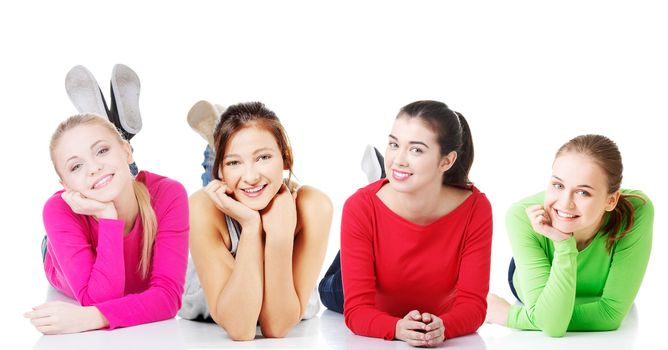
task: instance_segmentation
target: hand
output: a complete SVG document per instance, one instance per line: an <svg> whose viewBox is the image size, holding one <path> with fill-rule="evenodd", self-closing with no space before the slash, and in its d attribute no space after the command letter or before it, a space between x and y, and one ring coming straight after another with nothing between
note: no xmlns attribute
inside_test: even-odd
<svg viewBox="0 0 668 350"><path fill-rule="evenodd" d="M425 331L425 338L424 338L426 342L425 346L431 347L436 346L441 343L445 341L444 329L444 325L442 319L435 315L428 313L422 313L422 322L426 324Z"/></svg>
<svg viewBox="0 0 668 350"><path fill-rule="evenodd" d="M282 185L278 192L266 208L261 211L261 218L264 232L269 235L274 232L281 232L294 238L297 221L296 204L295 200L296 194L292 194L288 189L286 185Z"/></svg>
<svg viewBox="0 0 668 350"><path fill-rule="evenodd" d="M487 312L485 322L505 326L507 325L507 320L509 312L511 306L509 302L502 298L492 293L490 293L487 298Z"/></svg>
<svg viewBox="0 0 668 350"><path fill-rule="evenodd" d="M550 239L555 242L558 242L569 238L573 235L570 233L565 233L557 229L552 226L550 216L547 210L541 205L534 205L526 209L527 216L530 220L533 230L538 233Z"/></svg>
<svg viewBox="0 0 668 350"><path fill-rule="evenodd" d="M258 212L250 208L229 196L233 191L223 182L219 180L212 180L204 189L205 192L214 203L217 208L240 223L243 228L253 223L257 223L259 229L260 217Z"/></svg>
<svg viewBox="0 0 668 350"><path fill-rule="evenodd" d="M395 339L404 341L412 346L425 346L428 344L425 340L426 333L425 335L427 325L423 321L422 314L416 310L412 310L402 319L398 321L395 327Z"/></svg>
<svg viewBox="0 0 668 350"><path fill-rule="evenodd" d="M54 302L48 302L33 308L33 310L24 314L24 317L29 318L38 331L46 335L75 333L102 328L108 326L108 322L96 307L84 307L65 302L58 301Z"/></svg>
<svg viewBox="0 0 668 350"><path fill-rule="evenodd" d="M102 202L85 197L80 192L67 189L61 194L61 197L76 214L93 216L97 218L113 219L117 219L117 213L113 202Z"/></svg>

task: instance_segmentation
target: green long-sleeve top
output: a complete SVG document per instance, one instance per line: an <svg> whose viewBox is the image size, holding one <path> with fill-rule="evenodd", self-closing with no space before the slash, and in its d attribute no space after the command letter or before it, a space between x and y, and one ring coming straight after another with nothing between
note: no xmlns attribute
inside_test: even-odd
<svg viewBox="0 0 668 350"><path fill-rule="evenodd" d="M606 248L606 235L600 231L584 250L578 252L574 236L556 243L533 230L525 210L529 206L543 204L544 192L534 195L514 204L507 214L506 223L516 265L513 283L524 306L511 306L506 324L512 328L543 331L550 336L556 337L563 336L567 331L601 331L617 329L630 309L641 284L649 258L651 248L654 210L651 201L640 191L622 190L622 194L636 194L644 199L628 197L635 209L635 223L626 236L615 242L609 254Z"/></svg>

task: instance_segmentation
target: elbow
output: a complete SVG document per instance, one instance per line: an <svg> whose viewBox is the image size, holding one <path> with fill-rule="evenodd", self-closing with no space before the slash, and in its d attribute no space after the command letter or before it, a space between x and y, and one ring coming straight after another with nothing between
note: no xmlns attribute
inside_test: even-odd
<svg viewBox="0 0 668 350"><path fill-rule="evenodd" d="M230 329L226 329L226 331L229 337L234 341L247 341L254 340L256 333L254 327L252 330L244 329L240 328L242 327L235 327Z"/></svg>
<svg viewBox="0 0 668 350"><path fill-rule="evenodd" d="M545 327L543 330L544 333L550 337L554 338L558 338L563 337L566 333L567 329L563 327Z"/></svg>
<svg viewBox="0 0 668 350"><path fill-rule="evenodd" d="M249 341L254 339L256 335L256 325L246 325L236 324L232 323L234 324L222 325L221 326L226 332L230 338L234 341Z"/></svg>
<svg viewBox="0 0 668 350"><path fill-rule="evenodd" d="M285 338L294 325L286 322L281 324L271 323L265 324L261 324L261 331L263 336L267 338Z"/></svg>
<svg viewBox="0 0 668 350"><path fill-rule="evenodd" d="M211 316L216 323L222 328L223 328L231 340L236 341L246 341L253 340L256 335L256 323L245 322L241 322L237 319L228 320L216 314L212 313L211 312Z"/></svg>

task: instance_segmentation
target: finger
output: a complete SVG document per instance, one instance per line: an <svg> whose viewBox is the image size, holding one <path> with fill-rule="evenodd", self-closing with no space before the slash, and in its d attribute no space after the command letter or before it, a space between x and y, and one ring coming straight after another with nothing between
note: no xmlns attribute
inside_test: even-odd
<svg viewBox="0 0 668 350"><path fill-rule="evenodd" d="M432 316L432 322L427 324L425 328L428 331L432 331L439 328L444 328L442 319L434 315L430 315Z"/></svg>
<svg viewBox="0 0 668 350"><path fill-rule="evenodd" d="M432 319L431 314L427 313L422 313L421 318L422 316L422 322L426 324L428 324L432 322Z"/></svg>
<svg viewBox="0 0 668 350"><path fill-rule="evenodd" d="M37 330L42 333L46 335L51 335L58 334L57 328L55 326L51 325L44 325L46 326L42 326L36 327Z"/></svg>
<svg viewBox="0 0 668 350"><path fill-rule="evenodd" d="M30 321L35 327L39 327L48 326L53 324L53 320L52 318L47 316L48 317L34 318L30 320L32 321Z"/></svg>
<svg viewBox="0 0 668 350"><path fill-rule="evenodd" d="M411 340L419 341L423 341L425 340L424 338L425 334L420 332L409 330L405 330L403 331L404 337L404 339Z"/></svg>
<svg viewBox="0 0 668 350"><path fill-rule="evenodd" d="M425 334L425 340L426 340L430 341L435 339L444 335L444 328L442 327L433 327L436 328L426 333Z"/></svg>
<svg viewBox="0 0 668 350"><path fill-rule="evenodd" d="M445 338L444 335L442 335L434 339L427 340L426 342L426 346L432 347L444 342Z"/></svg>
<svg viewBox="0 0 668 350"><path fill-rule="evenodd" d="M404 318L405 319L421 320L421 316L419 311L417 310L413 310L409 312Z"/></svg>
<svg viewBox="0 0 668 350"><path fill-rule="evenodd" d="M407 330L419 330L424 331L426 326L426 324L422 322L418 321L409 320L405 320L401 327Z"/></svg>

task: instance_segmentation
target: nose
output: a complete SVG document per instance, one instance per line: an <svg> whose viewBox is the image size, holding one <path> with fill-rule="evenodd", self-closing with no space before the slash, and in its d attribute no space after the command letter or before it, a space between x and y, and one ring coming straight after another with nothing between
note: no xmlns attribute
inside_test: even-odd
<svg viewBox="0 0 668 350"><path fill-rule="evenodd" d="M560 196L559 201L559 206L562 208L570 209L574 209L575 208L575 204L574 202L572 193L564 193Z"/></svg>
<svg viewBox="0 0 668 350"><path fill-rule="evenodd" d="M103 167L100 163L95 161L92 161L89 163L88 170L89 175L95 175L101 171Z"/></svg>
<svg viewBox="0 0 668 350"><path fill-rule="evenodd" d="M259 182L260 178L259 173L254 165L250 165L246 167L244 174L243 181L251 185L253 185Z"/></svg>
<svg viewBox="0 0 668 350"><path fill-rule="evenodd" d="M394 165L401 167L405 167L408 166L407 155L407 151L404 149L398 149L395 154L394 160L393 161Z"/></svg>

